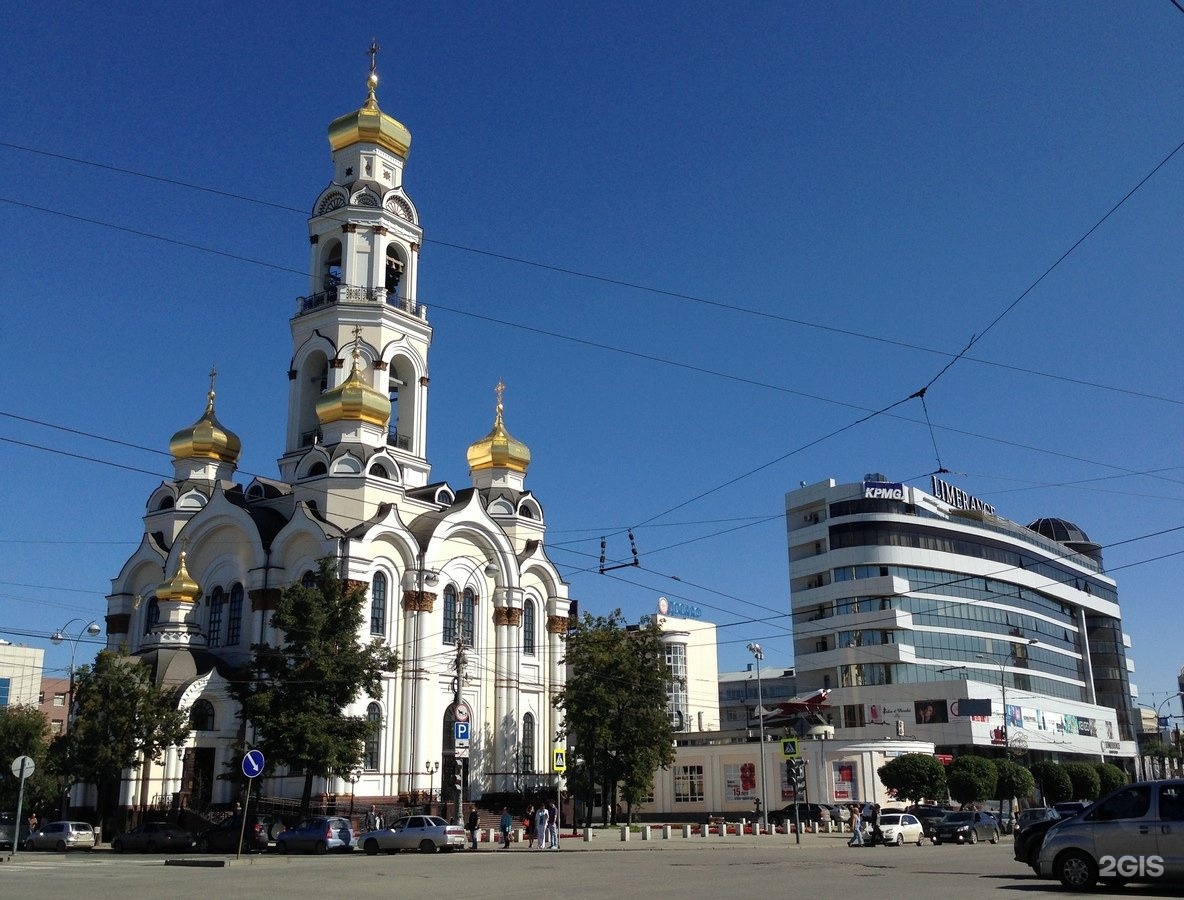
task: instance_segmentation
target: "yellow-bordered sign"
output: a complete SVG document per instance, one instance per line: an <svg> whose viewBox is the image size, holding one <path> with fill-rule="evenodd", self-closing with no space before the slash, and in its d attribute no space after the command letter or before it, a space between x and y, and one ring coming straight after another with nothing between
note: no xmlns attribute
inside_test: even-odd
<svg viewBox="0 0 1184 900"><path fill-rule="evenodd" d="M566 771L566 751L562 749L555 749L553 755L553 771L557 773L561 773Z"/></svg>
<svg viewBox="0 0 1184 900"><path fill-rule="evenodd" d="M781 742L782 754L785 759L795 759L800 758L799 741L797 738L784 738Z"/></svg>

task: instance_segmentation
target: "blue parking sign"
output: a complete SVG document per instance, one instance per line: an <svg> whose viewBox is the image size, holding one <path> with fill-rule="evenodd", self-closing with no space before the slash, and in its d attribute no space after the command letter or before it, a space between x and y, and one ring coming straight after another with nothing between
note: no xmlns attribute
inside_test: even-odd
<svg viewBox="0 0 1184 900"><path fill-rule="evenodd" d="M466 722L458 721L454 723L454 737L455 741L459 742L463 741L468 742L470 735L470 722Z"/></svg>

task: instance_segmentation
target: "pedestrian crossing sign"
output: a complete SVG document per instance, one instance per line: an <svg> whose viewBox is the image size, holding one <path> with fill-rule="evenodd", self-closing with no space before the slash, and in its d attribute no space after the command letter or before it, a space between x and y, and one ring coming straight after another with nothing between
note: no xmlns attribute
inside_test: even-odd
<svg viewBox="0 0 1184 900"><path fill-rule="evenodd" d="M557 773L561 773L566 771L566 754L565 750L559 749L554 750L553 767L553 771Z"/></svg>
<svg viewBox="0 0 1184 900"><path fill-rule="evenodd" d="M786 738L781 741L783 757L787 759L796 759L800 757L799 742L797 738Z"/></svg>

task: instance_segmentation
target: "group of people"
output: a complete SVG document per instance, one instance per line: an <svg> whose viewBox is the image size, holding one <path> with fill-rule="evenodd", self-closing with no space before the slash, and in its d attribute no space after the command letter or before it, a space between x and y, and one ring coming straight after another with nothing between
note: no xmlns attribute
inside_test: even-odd
<svg viewBox="0 0 1184 900"><path fill-rule="evenodd" d="M874 803L865 807L855 804L850 805L849 810L848 824L851 829L851 838L848 842L848 846L873 846L878 842L883 844L883 836L880 827L880 804Z"/></svg>
<svg viewBox="0 0 1184 900"><path fill-rule="evenodd" d="M537 809L533 806L529 807L524 818L524 829L527 842L533 844L535 849L544 849L559 850L559 823L558 810L554 802L549 802L544 805L540 805ZM503 821L508 813L503 812ZM504 827L502 833L507 833Z"/></svg>

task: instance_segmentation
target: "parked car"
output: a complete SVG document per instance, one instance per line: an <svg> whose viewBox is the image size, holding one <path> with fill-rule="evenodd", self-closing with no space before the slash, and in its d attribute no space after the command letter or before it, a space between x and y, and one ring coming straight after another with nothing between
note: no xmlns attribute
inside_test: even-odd
<svg viewBox="0 0 1184 900"><path fill-rule="evenodd" d="M189 850L194 844L194 838L190 832L168 823L152 822L138 825L130 831L114 838L111 843L113 852L136 851L152 853L161 850Z"/></svg>
<svg viewBox="0 0 1184 900"><path fill-rule="evenodd" d="M996 844L999 839L999 824L992 814L979 811L956 811L948 813L936 824L933 839L933 844L954 843L966 843L973 844L984 839Z"/></svg>
<svg viewBox="0 0 1184 900"><path fill-rule="evenodd" d="M0 850L13 850L16 838L17 830L14 813L0 812Z"/></svg>
<svg viewBox="0 0 1184 900"><path fill-rule="evenodd" d="M1065 888L1078 891L1090 890L1098 880L1117 886L1133 881L1160 884L1184 881L1184 780L1173 780L1137 783L1120 788L1078 815L1054 824L1046 836L1037 860L1037 875L1042 878L1057 878Z"/></svg>
<svg viewBox="0 0 1184 900"><path fill-rule="evenodd" d="M351 824L347 818L318 816L306 819L294 828L283 831L276 837L276 850L280 853L286 853L290 851L324 853L331 849L350 853L354 848L354 837Z"/></svg>
<svg viewBox="0 0 1184 900"><path fill-rule="evenodd" d="M233 817L202 833L197 840L197 850L205 852L238 853L240 834L242 838L242 852L264 852L269 849L272 832L277 834L283 830L278 821L267 817L248 815L244 829L242 817Z"/></svg>
<svg viewBox="0 0 1184 900"><path fill-rule="evenodd" d="M432 853L442 850L464 849L466 841L466 833L462 826L449 824L445 819L435 816L414 815L398 819L388 827L364 833L358 837L357 843L369 855L375 855L379 852L393 852L416 849L422 852Z"/></svg>
<svg viewBox="0 0 1184 900"><path fill-rule="evenodd" d="M25 850L55 850L61 852L73 849L92 850L95 845L95 834L90 823L73 821L58 821L45 824L26 838L24 844Z"/></svg>
<svg viewBox="0 0 1184 900"><path fill-rule="evenodd" d="M933 837L936 829L936 825L950 810L937 806L919 806L912 807L908 811L919 820L927 837Z"/></svg>
<svg viewBox="0 0 1184 900"><path fill-rule="evenodd" d="M1030 823L1016 832L1013 844L1013 853L1015 860L1026 864L1039 874L1037 863L1039 854L1044 840L1050 829L1062 820L1053 810L1053 818L1046 818Z"/></svg>
<svg viewBox="0 0 1184 900"><path fill-rule="evenodd" d="M881 813L879 822L883 843L887 845L901 846L905 843L914 843L920 846L924 843L925 837L924 829L919 819L911 813Z"/></svg>
<svg viewBox="0 0 1184 900"><path fill-rule="evenodd" d="M1033 807L1021 811L1017 819L1017 830L1020 831L1037 822L1049 820L1054 821L1059 821L1061 817L1054 808L1046 807Z"/></svg>

